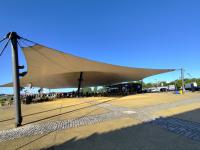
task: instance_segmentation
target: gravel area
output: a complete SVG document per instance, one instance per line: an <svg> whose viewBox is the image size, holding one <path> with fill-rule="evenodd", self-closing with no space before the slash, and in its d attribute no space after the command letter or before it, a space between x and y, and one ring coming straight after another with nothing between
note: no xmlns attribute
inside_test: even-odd
<svg viewBox="0 0 200 150"><path fill-rule="evenodd" d="M154 112L167 109L174 108L176 107L185 105L195 103L200 102L200 98L191 98L193 99L188 99L176 101L171 103L166 103L154 105L141 108L140 108L135 109L139 111L152 112L150 113Z"/></svg>
<svg viewBox="0 0 200 150"><path fill-rule="evenodd" d="M200 100L199 98L194 99L178 101L169 104L169 103L152 106L145 107L141 108L132 108L134 109L119 106L115 106L108 103L100 104L92 107L101 107L110 110L110 112L104 114L88 116L84 116L84 117L67 120L46 122L40 123L36 123L28 125L23 126L18 128L9 129L9 130L0 131L0 142L14 139L23 137L36 135L45 134L59 130L67 129L87 125L93 124L109 120L116 119L124 117L128 117L136 119L142 122L152 121L151 124L157 125L168 130L178 134L184 135L192 139L196 139L200 141L200 124L196 124L178 119L173 118L161 119L156 119L150 114L152 113L160 110L172 108L197 102L200 102L200 101ZM135 112L133 113L125 113L127 112ZM151 120L155 120L155 122L153 121Z"/></svg>

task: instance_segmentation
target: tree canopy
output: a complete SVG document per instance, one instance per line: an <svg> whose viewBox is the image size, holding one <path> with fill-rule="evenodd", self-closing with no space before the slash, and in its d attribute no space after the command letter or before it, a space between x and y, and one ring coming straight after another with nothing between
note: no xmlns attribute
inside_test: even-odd
<svg viewBox="0 0 200 150"><path fill-rule="evenodd" d="M142 85L143 83L143 88L148 88L158 86L163 86L174 85L178 88L180 88L182 85L182 81L183 80L180 79L176 80L169 82L168 83L164 81L155 83L144 83L143 81ZM200 78L185 78L184 81L185 84L192 83L192 82L196 82L199 87L200 85Z"/></svg>

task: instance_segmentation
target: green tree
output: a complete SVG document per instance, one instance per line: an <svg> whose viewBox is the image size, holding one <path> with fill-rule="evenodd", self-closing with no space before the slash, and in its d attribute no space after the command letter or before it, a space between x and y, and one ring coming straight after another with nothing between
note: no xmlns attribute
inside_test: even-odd
<svg viewBox="0 0 200 150"><path fill-rule="evenodd" d="M197 85L200 86L200 79L196 79Z"/></svg>
<svg viewBox="0 0 200 150"><path fill-rule="evenodd" d="M99 91L97 92L102 93L106 91L106 90L105 86L103 86L97 90Z"/></svg>
<svg viewBox="0 0 200 150"><path fill-rule="evenodd" d="M81 91L84 93L82 94L91 93L92 93L92 89L89 87L84 87L84 89L83 87Z"/></svg>
<svg viewBox="0 0 200 150"><path fill-rule="evenodd" d="M96 93L97 93L98 90L97 87L94 87L93 92Z"/></svg>
<svg viewBox="0 0 200 150"><path fill-rule="evenodd" d="M163 81L159 83L161 84L159 85L167 86L168 85L165 81Z"/></svg>
<svg viewBox="0 0 200 150"><path fill-rule="evenodd" d="M143 83L143 88L149 88L153 87L153 84L151 83Z"/></svg>

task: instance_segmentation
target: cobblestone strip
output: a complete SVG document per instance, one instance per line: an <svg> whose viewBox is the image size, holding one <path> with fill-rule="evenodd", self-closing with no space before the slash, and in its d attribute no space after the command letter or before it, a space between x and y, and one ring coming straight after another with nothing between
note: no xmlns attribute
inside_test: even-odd
<svg viewBox="0 0 200 150"><path fill-rule="evenodd" d="M150 124L152 124L160 127L176 134L181 135L193 140L200 142L200 123L190 121L176 118L169 117L171 118L160 118L150 122Z"/></svg>
<svg viewBox="0 0 200 150"><path fill-rule="evenodd" d="M93 124L105 121L122 117L122 114L116 112L112 112L110 113L103 114L99 115L87 116L81 118L75 119L66 120L50 122L40 123L27 125L22 127L16 128L11 129L3 131L0 131L0 142L1 142L18 138L35 135L46 134L57 130L61 130L71 128L87 125Z"/></svg>

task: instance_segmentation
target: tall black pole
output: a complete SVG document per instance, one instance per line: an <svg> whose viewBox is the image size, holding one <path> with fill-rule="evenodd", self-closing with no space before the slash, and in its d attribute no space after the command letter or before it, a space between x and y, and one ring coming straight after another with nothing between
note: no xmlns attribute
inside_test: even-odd
<svg viewBox="0 0 200 150"><path fill-rule="evenodd" d="M18 54L18 48L17 41L19 38L19 37L16 32L12 32L8 33L8 35L9 39L10 37L11 42L12 54L13 76L13 85L14 95L15 107L16 115L15 119L16 117L16 122L15 126L17 127L21 126L22 121L21 108L20 91L19 73L19 69Z"/></svg>
<svg viewBox="0 0 200 150"><path fill-rule="evenodd" d="M83 79L82 80L83 72L80 72L80 76L78 80L78 97L80 97L80 93L81 83Z"/></svg>

